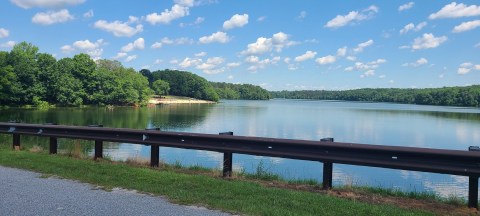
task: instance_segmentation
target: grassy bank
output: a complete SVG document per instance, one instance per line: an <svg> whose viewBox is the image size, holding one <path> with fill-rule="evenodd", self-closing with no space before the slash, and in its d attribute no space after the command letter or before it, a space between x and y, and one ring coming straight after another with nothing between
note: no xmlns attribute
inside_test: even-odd
<svg viewBox="0 0 480 216"><path fill-rule="evenodd" d="M116 187L136 190L166 197L174 203L204 206L210 208L223 210L228 212L251 215L396 215L429 215L438 214L408 207L400 208L391 204L375 204L350 198L342 198L324 193L320 193L271 187L267 185L250 181L234 180L228 180L207 175L194 175L178 172L171 169L154 169L137 167L105 161L97 161L76 159L71 157L56 155L52 156L44 153L34 153L26 151L12 151L8 145L0 145L0 165L31 170L64 178L73 179L103 187L107 190Z"/></svg>

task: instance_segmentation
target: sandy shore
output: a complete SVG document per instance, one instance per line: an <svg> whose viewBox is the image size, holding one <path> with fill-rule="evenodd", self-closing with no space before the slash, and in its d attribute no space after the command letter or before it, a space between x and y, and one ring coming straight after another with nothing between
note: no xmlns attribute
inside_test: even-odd
<svg viewBox="0 0 480 216"><path fill-rule="evenodd" d="M149 100L149 104L211 104L216 103L212 101L202 100L191 98L179 99L181 98L152 98Z"/></svg>

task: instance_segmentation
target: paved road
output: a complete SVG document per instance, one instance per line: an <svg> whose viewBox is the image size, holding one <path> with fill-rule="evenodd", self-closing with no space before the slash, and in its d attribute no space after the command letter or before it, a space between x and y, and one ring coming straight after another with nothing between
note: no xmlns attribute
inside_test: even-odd
<svg viewBox="0 0 480 216"><path fill-rule="evenodd" d="M54 178L40 178L41 174L22 170L4 167L0 166L0 215L4 216L43 215L53 216L54 215L121 215L193 215L229 215L218 211L212 211L207 209L189 206L183 206L170 203L163 198L146 195L124 190L114 190L111 192L95 189L95 186L74 181Z"/></svg>

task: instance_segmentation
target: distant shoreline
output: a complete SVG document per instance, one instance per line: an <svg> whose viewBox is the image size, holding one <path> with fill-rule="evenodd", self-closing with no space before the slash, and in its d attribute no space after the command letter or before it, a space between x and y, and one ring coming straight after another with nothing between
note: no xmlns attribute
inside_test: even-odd
<svg viewBox="0 0 480 216"><path fill-rule="evenodd" d="M154 105L161 104L213 104L217 102L212 101L202 100L193 98L183 97L171 96L167 96L165 97L153 97L149 99L149 104L156 104Z"/></svg>

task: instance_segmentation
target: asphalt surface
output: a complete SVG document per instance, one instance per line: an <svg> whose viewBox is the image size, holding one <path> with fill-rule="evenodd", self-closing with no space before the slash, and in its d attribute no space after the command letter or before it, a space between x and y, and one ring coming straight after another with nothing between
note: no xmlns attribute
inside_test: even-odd
<svg viewBox="0 0 480 216"><path fill-rule="evenodd" d="M219 211L214 211L199 207L191 206L183 206L170 203L164 198L147 195L121 189L115 189L110 192L99 189L92 185L69 180L54 178L42 178L41 174L22 170L4 167L0 166L0 215L4 216L43 215L53 216L54 215L66 215L70 216L77 215L167 215L229 215Z"/></svg>

